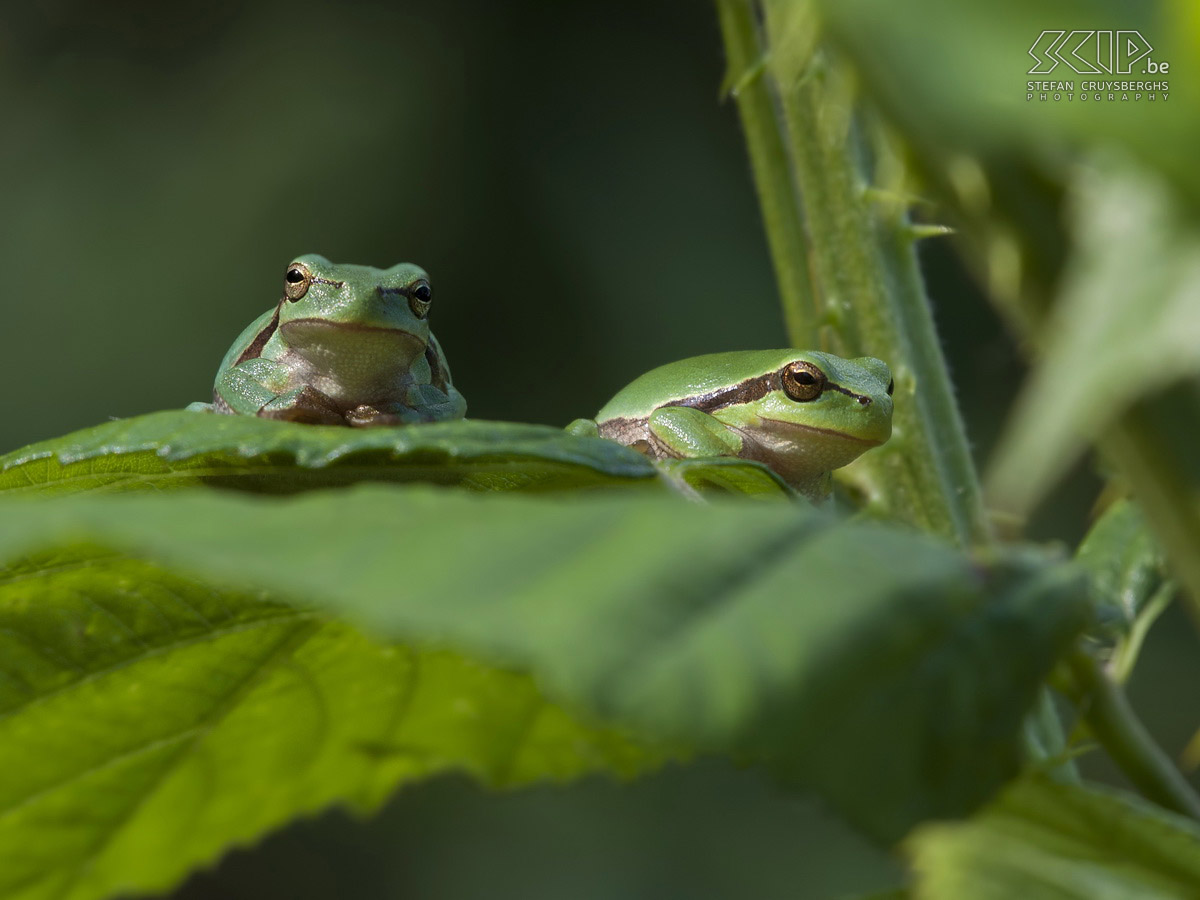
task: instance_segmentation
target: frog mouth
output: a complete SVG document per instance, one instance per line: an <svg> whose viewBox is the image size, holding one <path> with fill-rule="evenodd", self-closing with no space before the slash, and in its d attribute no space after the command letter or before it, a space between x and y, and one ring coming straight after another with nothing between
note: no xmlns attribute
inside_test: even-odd
<svg viewBox="0 0 1200 900"><path fill-rule="evenodd" d="M771 430L786 433L790 431L830 438L863 445L868 448L878 446L885 442L890 434L877 438L861 437L849 434L843 431L811 425L764 418L763 423L770 423Z"/></svg>

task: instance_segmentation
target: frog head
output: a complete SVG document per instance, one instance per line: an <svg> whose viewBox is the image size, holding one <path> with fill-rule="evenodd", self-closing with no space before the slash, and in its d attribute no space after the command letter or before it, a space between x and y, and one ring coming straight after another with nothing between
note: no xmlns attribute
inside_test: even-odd
<svg viewBox="0 0 1200 900"><path fill-rule="evenodd" d="M318 254L305 254L289 264L284 273L284 295L279 306L279 336L290 350L327 373L343 368L371 370L377 377L388 370L405 371L425 352L431 335L427 317L431 303L431 290L427 273L415 264L401 263L385 270L361 265L335 264Z"/></svg>
<svg viewBox="0 0 1200 900"><path fill-rule="evenodd" d="M892 433L893 381L889 367L881 360L869 357L847 359L816 351L789 350L744 354L754 364L742 374L741 402L733 402L713 414L752 437L757 450L746 453L767 460L787 477L806 478L812 473L828 471L848 464L868 449L886 442Z"/></svg>
<svg viewBox="0 0 1200 900"><path fill-rule="evenodd" d="M848 359L815 351L794 354L779 370L779 390L768 390L756 410L764 419L834 432L874 445L885 443L891 435L893 379L887 363L872 357Z"/></svg>

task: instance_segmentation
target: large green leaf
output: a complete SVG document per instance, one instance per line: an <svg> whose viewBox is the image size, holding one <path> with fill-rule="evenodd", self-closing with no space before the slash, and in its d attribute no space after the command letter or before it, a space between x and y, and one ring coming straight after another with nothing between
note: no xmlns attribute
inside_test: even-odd
<svg viewBox="0 0 1200 900"><path fill-rule="evenodd" d="M966 814L1016 771L1019 725L1043 677L1083 623L1080 582L1071 571L1023 556L977 561L914 533L843 522L798 504L690 503L670 496L574 497L572 501L378 485L280 499L204 491L0 502L0 613L9 642L0 687L0 769L8 799L0 802L0 886L26 897L96 897L117 888L159 888L225 846L339 798L371 803L400 780L459 765L503 782L603 768L625 772L654 763L660 755L576 721L611 721L655 745L728 753L761 762L818 791L854 822L889 841L923 818ZM313 615L312 609L336 613L410 649L382 649ZM500 671L531 672L549 707L525 678ZM265 603L266 597L300 603L296 610Z"/></svg>
<svg viewBox="0 0 1200 900"><path fill-rule="evenodd" d="M431 481L482 490L545 489L621 484L652 484L655 468L644 455L613 442L595 438L573 436L549 426L470 420L391 428L354 429L279 422L253 417L173 410L113 421L23 448L0 457L0 492L68 494L81 491L184 487L200 483L268 492L283 492L369 480L390 481Z"/></svg>
<svg viewBox="0 0 1200 900"><path fill-rule="evenodd" d="M451 768L467 769L486 783L504 785L548 778L566 779L596 768L625 775L658 763L663 754L640 747L610 730L588 728L544 700L528 676L488 667L446 650L383 646L311 612L265 602L260 592L218 590L150 564L83 547L27 558L0 576L0 766L0 896L7 898L79 898L167 888L190 866L300 815L342 800L362 809L374 808L397 784Z"/></svg>
<svg viewBox="0 0 1200 900"><path fill-rule="evenodd" d="M756 462L732 458L680 461L657 467L642 454L608 440L575 436L548 426L472 420L393 428L350 429L279 422L254 417L218 415L176 410L117 420L0 455L0 494L51 494L179 488L201 484L268 493L283 493L367 481L433 482L483 491L576 489L598 487L652 488L670 486L685 494L734 494L769 499L795 499L795 494L773 471Z"/></svg>
<svg viewBox="0 0 1200 900"><path fill-rule="evenodd" d="M1200 895L1200 831L1195 822L1166 812L1126 794L1039 779L1026 779L1005 790L997 802L971 822L924 827L908 843L918 878L915 897L931 900L1009 900L1014 897L1029 900L1190 900Z"/></svg>

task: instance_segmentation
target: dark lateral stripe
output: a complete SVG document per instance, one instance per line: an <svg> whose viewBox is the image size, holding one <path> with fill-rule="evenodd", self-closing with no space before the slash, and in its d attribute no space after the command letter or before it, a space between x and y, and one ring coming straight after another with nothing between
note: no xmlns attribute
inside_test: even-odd
<svg viewBox="0 0 1200 900"><path fill-rule="evenodd" d="M268 325L263 328L238 358L234 364L235 366L251 359L258 358L266 344L278 328L281 309L286 297L280 300Z"/></svg>
<svg viewBox="0 0 1200 900"><path fill-rule="evenodd" d="M828 389L832 389L855 399L862 405L868 405L872 402L870 397L852 391L836 383L827 381L825 387Z"/></svg>
<svg viewBox="0 0 1200 900"><path fill-rule="evenodd" d="M778 372L772 372L742 382L736 385L693 397L668 401L661 406L683 406L696 408L709 413L729 406L752 402L760 399L773 390L778 390L782 387Z"/></svg>

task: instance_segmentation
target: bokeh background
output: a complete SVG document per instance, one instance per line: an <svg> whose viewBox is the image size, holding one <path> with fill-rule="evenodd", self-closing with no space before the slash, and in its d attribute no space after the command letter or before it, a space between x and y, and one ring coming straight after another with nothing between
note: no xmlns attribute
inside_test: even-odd
<svg viewBox="0 0 1200 900"><path fill-rule="evenodd" d="M430 270L435 292L432 320L474 417L562 424L593 412L619 387L651 366L696 353L784 344L782 322L735 110L718 98L724 63L713 9L694 0L410 0L406 2L183 2L44 0L0 6L0 370L8 387L0 404L0 451L103 421L207 399L218 361L241 328L276 301L285 265L302 252L384 267L406 259ZM755 773L713 760L623 785L601 778L496 797L454 776L403 790L378 818L363 823L336 811L294 827L195 876L178 893L179 898L465 897L830 897L889 886L899 880L899 864L859 840L822 809ZM1015 348L946 241L924 243L921 258L970 434L981 461L995 442L1023 373ZM1200 722L1200 649L1188 624L1171 612L1157 626L1130 691L1135 704L1169 752L1178 753ZM1084 464L1043 508L1031 534L1072 544L1083 531L1098 483ZM1090 773L1117 781L1110 768L1088 758Z"/></svg>

